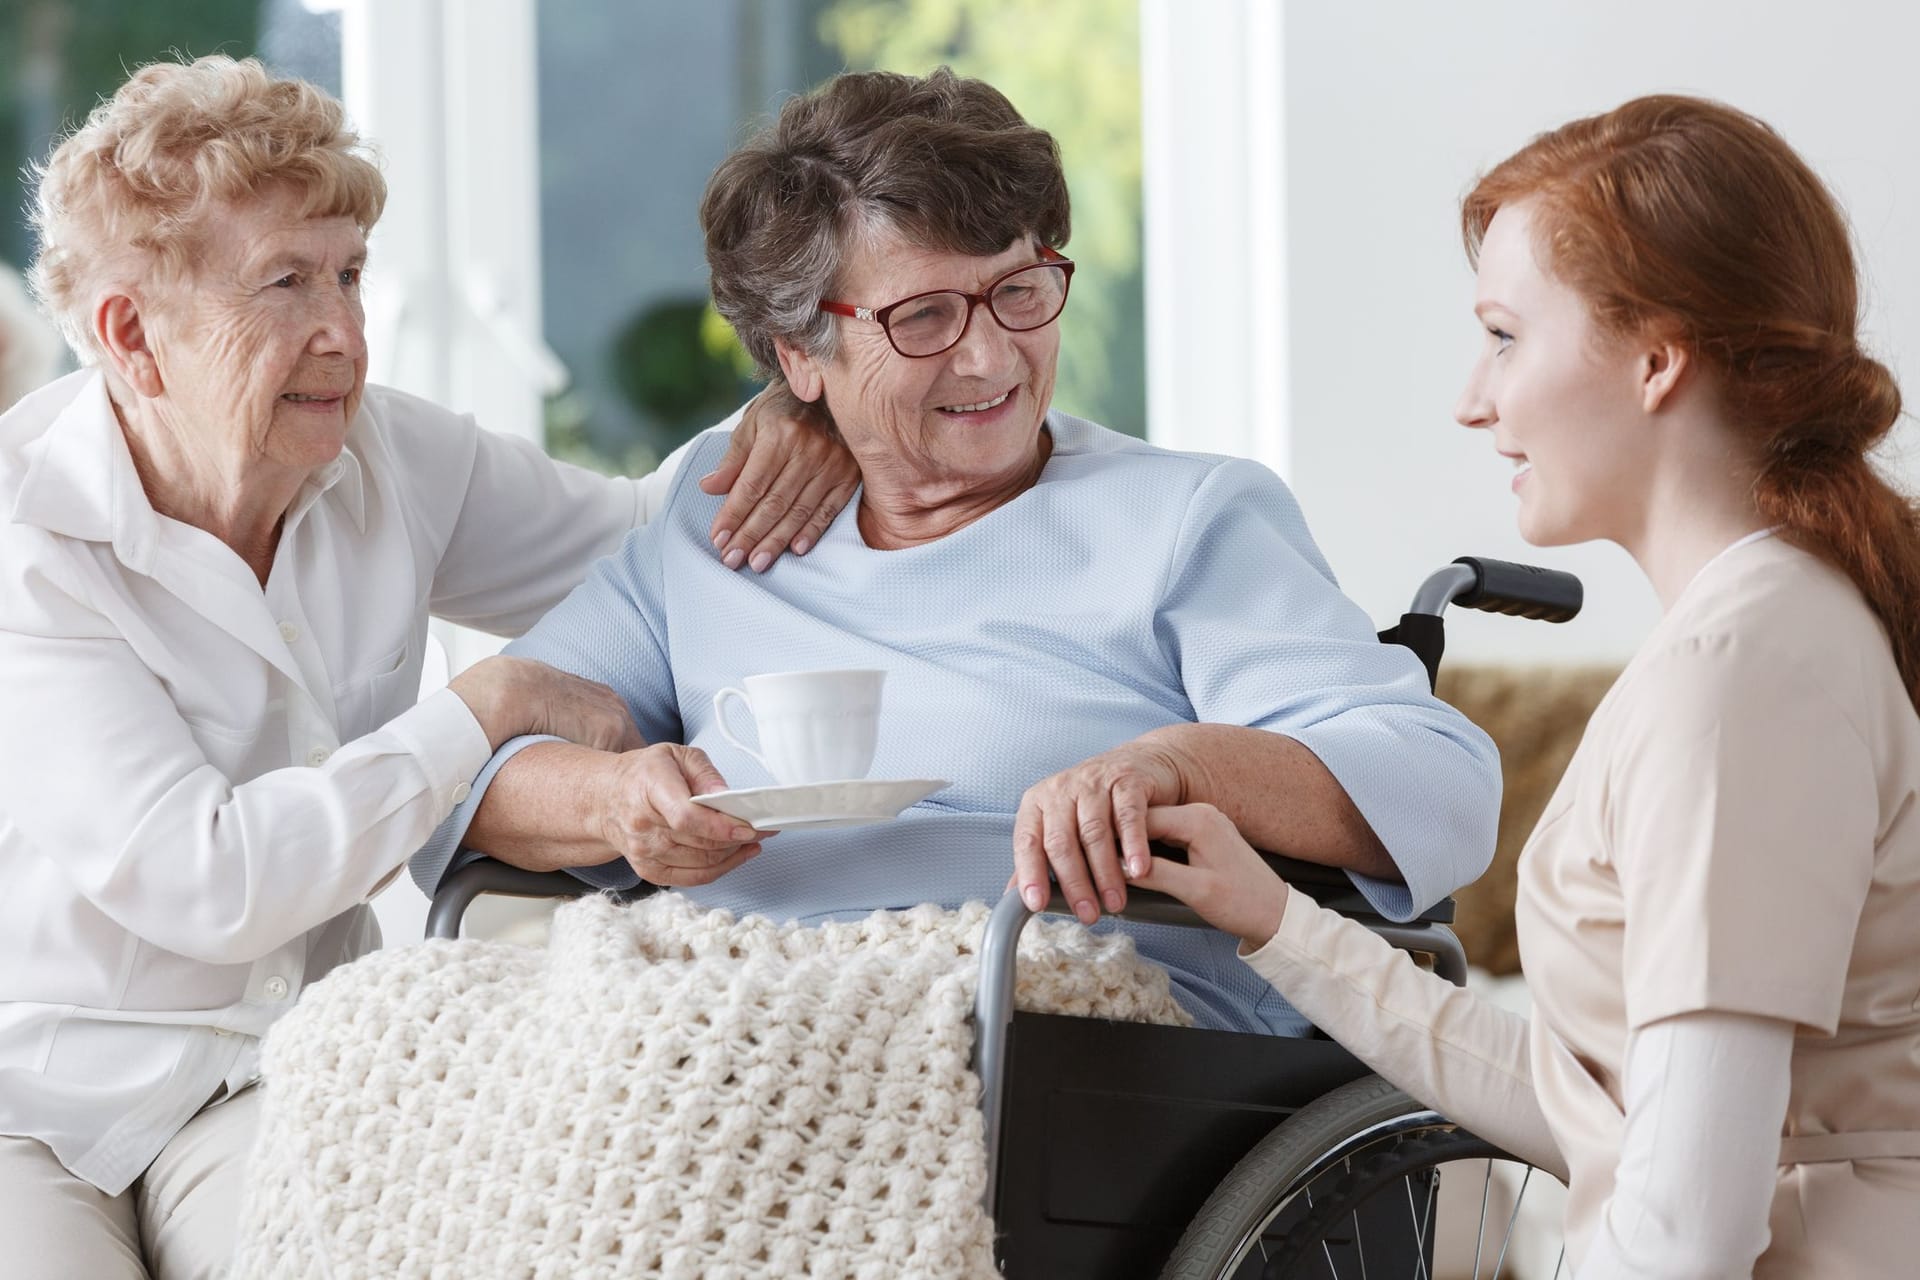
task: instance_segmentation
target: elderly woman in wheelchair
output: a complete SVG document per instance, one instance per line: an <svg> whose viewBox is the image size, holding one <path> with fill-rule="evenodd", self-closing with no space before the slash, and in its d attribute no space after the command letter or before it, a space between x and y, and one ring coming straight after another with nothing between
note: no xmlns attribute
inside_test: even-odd
<svg viewBox="0 0 1920 1280"><path fill-rule="evenodd" d="M702 207L716 302L771 377L828 414L861 466L864 487L805 557L747 577L709 570L710 503L679 484L658 522L611 557L512 651L614 687L651 745L617 755L529 737L503 747L413 868L436 904L431 931L449 937L474 885L552 893L555 874L628 895L666 885L704 906L814 925L917 904L1001 900L983 943L977 1032L991 1207L1011 1274L1108 1277L1155 1272L1207 1191L1280 1117L1361 1074L1356 1060L1323 1040L1234 953L1235 939L1157 894L1128 893L1150 857L1151 814L1203 811L1290 859L1290 877L1461 976L1465 965L1443 929L1447 894L1479 873L1490 850L1499 786L1490 742L1430 691L1439 610L1451 600L1558 618L1578 607L1578 583L1461 564L1435 577L1392 646L1338 590L1284 484L1254 463L1158 451L1051 408L1059 324L1071 287L1066 192L1054 144L988 86L940 72L926 78L853 74L797 100L717 171ZM885 669L887 707L872 773L883 778L957 778L893 821L848 829L763 832L695 801L767 781L719 721L716 695L744 674L832 668ZM1030 912L1046 908L1131 935L1202 1032L1012 1014L1013 942ZM1098 1133L1142 1134L1127 1176L1111 1165L1075 1182L1098 1190L1063 1209L1033 1172L1095 1157ZM1368 1248L1375 1262L1430 1259L1431 1243L1386 1222ZM1063 1089L1080 1101L1058 1115L1036 1100ZM1398 1095L1364 1104L1419 1110ZM1231 1251L1211 1274L1238 1274Z"/></svg>
<svg viewBox="0 0 1920 1280"><path fill-rule="evenodd" d="M1343 870L1381 916L1409 919L1481 872L1490 853L1499 793L1495 752L1481 731L1432 696L1421 664L1404 649L1379 644L1365 615L1340 593L1285 485L1255 463L1160 451L1052 408L1060 323L1071 281L1067 192L1055 144L989 86L941 71L925 78L851 74L794 101L715 173L701 208L716 303L765 370L828 415L862 467L863 488L805 557L743 578L714 563L707 540L713 505L692 483L676 484L661 519L627 542L511 650L616 689L650 745L618 754L528 737L503 747L413 870L430 893L449 869L482 853L530 870L565 868L596 886L668 885L709 906L812 923L927 902L949 905L998 897L1010 877L1037 907L1051 875L1083 923L1126 905L1129 875L1147 865L1146 813L1155 805L1209 803L1262 847ZM726 742L712 704L717 690L755 671L884 668L887 700L873 776L957 780L889 824L770 835L692 801L700 795L764 782L750 756ZM1241 962L1225 934L1127 922L1141 953L1170 971L1179 1000L1203 1027L1298 1034L1306 1025Z"/></svg>

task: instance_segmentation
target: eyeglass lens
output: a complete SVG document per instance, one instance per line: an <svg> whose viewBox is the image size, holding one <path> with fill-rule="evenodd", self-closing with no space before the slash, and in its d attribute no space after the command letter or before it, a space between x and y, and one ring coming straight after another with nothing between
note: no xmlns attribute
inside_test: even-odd
<svg viewBox="0 0 1920 1280"><path fill-rule="evenodd" d="M968 295L956 292L934 292L911 299L887 316L887 329L892 342L904 355L915 356L936 354L957 343L965 327L970 308ZM1021 269L1001 279L988 295L988 306L1001 326L1011 331L1022 331L1040 327L1055 318L1063 308L1067 290L1067 273L1057 265L1044 263Z"/></svg>

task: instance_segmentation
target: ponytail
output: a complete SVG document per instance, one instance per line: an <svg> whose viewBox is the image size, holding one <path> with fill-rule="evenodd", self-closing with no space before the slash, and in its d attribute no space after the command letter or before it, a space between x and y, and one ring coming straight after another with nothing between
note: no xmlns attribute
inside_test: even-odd
<svg viewBox="0 0 1920 1280"><path fill-rule="evenodd" d="M1809 420L1776 434L1768 444L1753 491L1761 517L1793 542L1846 572L1886 627L1896 663L1910 699L1920 710L1920 508L1881 475L1867 453L1884 438L1900 414L1901 397L1893 378L1881 363L1857 351L1844 354L1807 387Z"/></svg>

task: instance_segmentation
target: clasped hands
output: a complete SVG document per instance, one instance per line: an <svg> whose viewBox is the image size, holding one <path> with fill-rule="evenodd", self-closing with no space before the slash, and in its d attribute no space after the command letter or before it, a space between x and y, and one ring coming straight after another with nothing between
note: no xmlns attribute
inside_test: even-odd
<svg viewBox="0 0 1920 1280"><path fill-rule="evenodd" d="M1187 801L1186 768L1177 749L1145 738L1126 743L1043 780L1025 793L1014 826L1014 884L1030 910L1041 910L1049 895L1049 871L1080 922L1094 924L1103 908L1115 914L1124 908L1129 885L1162 892L1181 900L1215 928L1237 935L1251 950L1263 945L1277 930L1289 890L1222 812L1211 804ZM1152 854L1150 841L1161 841L1187 850L1188 861L1182 864Z"/></svg>

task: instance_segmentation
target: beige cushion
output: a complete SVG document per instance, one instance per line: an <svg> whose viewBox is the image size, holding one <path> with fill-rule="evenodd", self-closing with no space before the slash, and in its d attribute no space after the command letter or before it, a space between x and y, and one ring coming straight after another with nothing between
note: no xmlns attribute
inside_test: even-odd
<svg viewBox="0 0 1920 1280"><path fill-rule="evenodd" d="M1517 857L1579 742L1590 714L1619 673L1618 666L1458 666L1442 667L1438 695L1459 709L1492 737L1501 753L1504 793L1495 858L1484 877L1457 893L1458 913L1455 927L1471 962L1499 976L1520 971L1514 920Z"/></svg>

